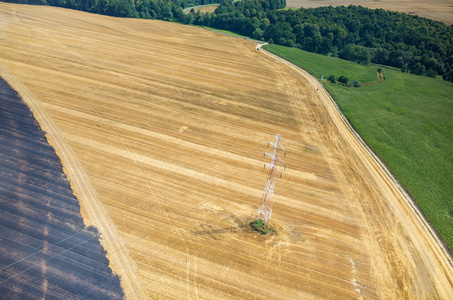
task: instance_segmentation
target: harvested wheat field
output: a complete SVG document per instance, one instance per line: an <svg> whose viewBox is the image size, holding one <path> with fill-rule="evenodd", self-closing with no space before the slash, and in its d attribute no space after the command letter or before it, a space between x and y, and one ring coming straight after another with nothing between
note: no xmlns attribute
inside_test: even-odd
<svg viewBox="0 0 453 300"><path fill-rule="evenodd" d="M59 159L27 105L22 101L16 91L10 88L4 80L0 77L0 299L12 300L19 299L82 299L85 295L92 299L104 300L123 299L123 293L118 276L113 274L103 248L100 244L97 232L93 227L86 227L80 213L80 206L64 173Z"/></svg>
<svg viewBox="0 0 453 300"><path fill-rule="evenodd" d="M130 299L158 298L245 299L283 298L290 299L390 299L394 298L447 299L453 295L453 275L451 259L417 214L410 202L344 123L327 95L317 82L302 71L256 48L254 43L196 28L167 22L113 18L57 8L0 4L0 73L20 94L31 108L62 161L64 169L79 200L85 223L97 227L113 271L120 276L125 295ZM272 235L262 236L251 231L247 224L255 217L267 176L263 154L276 133L283 135L287 166L282 178L276 180L272 224L276 231Z"/></svg>
<svg viewBox="0 0 453 300"><path fill-rule="evenodd" d="M441 21L447 24L453 24L453 0L431 0L427 1L413 0L287 0L287 6L297 8L303 7L304 8L313 8L323 6L341 6L358 5L372 9L382 8L382 9L414 14L423 17Z"/></svg>
<svg viewBox="0 0 453 300"><path fill-rule="evenodd" d="M199 11L204 13L211 12L211 13L215 11L217 9L218 5L212 5L208 6L196 7L195 10L196 12ZM185 13L189 13L191 11L188 11Z"/></svg>

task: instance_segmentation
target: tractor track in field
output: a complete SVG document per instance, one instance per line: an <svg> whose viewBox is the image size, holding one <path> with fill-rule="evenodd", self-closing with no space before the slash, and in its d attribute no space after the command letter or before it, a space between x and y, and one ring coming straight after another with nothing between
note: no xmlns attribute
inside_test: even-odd
<svg viewBox="0 0 453 300"><path fill-rule="evenodd" d="M387 189L398 198L398 202L393 204L395 209L406 211L406 214L399 214L409 217L412 221L403 223L410 226L414 236L419 236L429 242L429 247L424 251L435 251L439 263L444 266L443 270L447 271L447 279L443 286L449 286L453 277L453 263L452 258L443 244L437 235L424 217L412 198L408 194L405 190L380 159L369 147L357 133L343 114L334 100L324 87L312 76L302 69L271 53L267 51L265 52L278 61L289 66L297 73L306 78L310 83L313 88L313 92L320 92L321 96L318 98L323 100L324 104L329 110L332 120L345 126L348 132L351 136L350 143L355 144L354 148L360 155L360 160L367 164L367 170L375 172L377 178L382 180ZM369 243L372 244L378 241L375 245L375 249L379 249L382 245L379 244L378 232L370 232ZM433 273L442 272L442 269L436 269ZM437 265L432 260L428 265ZM370 216L365 216L364 221L369 220ZM398 296L404 298L408 296L403 294ZM341 170L337 169L338 174L341 174ZM333 135L329 139L336 139ZM369 228L374 227L371 222ZM328 149L323 150L328 153ZM348 136L343 133L342 136ZM294 83L293 86L298 86ZM336 125L340 128L342 126Z"/></svg>
<svg viewBox="0 0 453 300"><path fill-rule="evenodd" d="M0 293L4 299L19 299L52 298L79 299L88 292L98 299L121 299L123 294L118 276L112 274L109 264L95 230L86 227L81 216L79 204L63 171L60 161L28 107L14 90L1 78L0 83L0 163L2 167L0 173ZM107 281L106 285L96 286ZM60 276L65 273L67 278Z"/></svg>
<svg viewBox="0 0 453 300"><path fill-rule="evenodd" d="M337 104L328 91L311 75L304 70L267 51L266 52L278 60L289 64L300 73L302 73L305 77L309 78L313 85L320 89L320 91L324 94L324 98L329 100L337 115L346 126L355 139L356 143L367 153L368 157L372 159L377 166L375 168L379 169L381 173L385 174L384 179L385 177L391 182L395 189L397 189L412 211L414 216L418 218L418 222L424 226L426 231L430 234L437 245L438 250L444 257L445 261L453 267L453 259L443 243L425 218L415 202L400 183L391 172L384 163L355 130L341 111Z"/></svg>
<svg viewBox="0 0 453 300"><path fill-rule="evenodd" d="M85 221L98 227L113 270L120 275L127 298L277 298L283 294L289 298L399 298L446 298L453 289L452 268L448 256L429 233L392 177L350 127L332 100L315 79L289 63L256 48L254 42L226 37L196 28L158 21L118 19L55 8L0 5L0 12L7 16L1 38L7 50L0 53L0 72L26 100L57 151L81 204ZM277 234L267 238L252 233L246 225L255 214L265 179L261 159L267 140L277 132L284 136L288 168L277 182L273 219Z"/></svg>
<svg viewBox="0 0 453 300"><path fill-rule="evenodd" d="M108 254L110 249L117 249L113 254L116 258L110 259L113 265L113 269L120 275L122 284L126 295L130 299L144 299L144 294L136 277L134 263L131 259L124 242L116 231L116 227L111 221L107 212L98 198L97 192L93 187L85 171L61 131L41 104L28 89L2 66L0 64L0 76L6 80L21 96L31 109L36 119L45 130L49 141L56 151L63 162L64 169L78 198L89 217L90 222L102 233L102 237L101 241ZM10 7L14 20L25 26L29 31L32 39L36 39L36 33L31 27L17 16L17 12L14 7ZM29 42L24 42L24 49L36 60L59 72L49 64L33 55L29 48ZM58 75L64 80L63 75ZM115 264L119 261L119 265Z"/></svg>

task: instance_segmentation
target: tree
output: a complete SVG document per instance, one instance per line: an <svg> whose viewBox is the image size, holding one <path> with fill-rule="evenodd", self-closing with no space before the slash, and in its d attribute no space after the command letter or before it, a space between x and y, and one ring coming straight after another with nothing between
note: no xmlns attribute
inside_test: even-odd
<svg viewBox="0 0 453 300"><path fill-rule="evenodd" d="M294 47L295 45L294 41L292 39L288 39L284 45L287 47Z"/></svg>
<svg viewBox="0 0 453 300"><path fill-rule="evenodd" d="M339 56L340 58L363 64L369 64L371 59L370 51L366 48L362 46L350 44L344 48L340 51Z"/></svg>
<svg viewBox="0 0 453 300"><path fill-rule="evenodd" d="M426 71L425 68L426 67L419 62L418 62L411 68L410 72L413 74L420 75L424 75Z"/></svg>
<svg viewBox="0 0 453 300"><path fill-rule="evenodd" d="M314 53L319 53L321 48L322 42L322 38L321 34L317 33L319 34L314 35L312 39L311 40L311 45L309 45L309 51L316 52Z"/></svg>
<svg viewBox="0 0 453 300"><path fill-rule="evenodd" d="M172 9L173 19L178 22L183 22L184 20L185 15L182 8L175 5L171 7L173 8Z"/></svg>
<svg viewBox="0 0 453 300"><path fill-rule="evenodd" d="M189 13L185 15L184 20L184 24L192 24L194 20L194 15L191 13Z"/></svg>
<svg viewBox="0 0 453 300"><path fill-rule="evenodd" d="M264 32L270 24L270 23L269 19L265 18L261 20L260 23L260 29Z"/></svg>
<svg viewBox="0 0 453 300"><path fill-rule="evenodd" d="M383 48L378 48L376 52L375 53L374 57L372 59L373 62L379 64L387 64L389 54L387 50Z"/></svg>
<svg viewBox="0 0 453 300"><path fill-rule="evenodd" d="M437 72L435 70L431 69L430 69L426 71L426 76L429 77L435 78L437 74Z"/></svg>
<svg viewBox="0 0 453 300"><path fill-rule="evenodd" d="M339 82L346 85L349 81L349 79L343 75L342 75L338 78L338 82Z"/></svg>
<svg viewBox="0 0 453 300"><path fill-rule="evenodd" d="M338 52L339 52L337 47L334 46L334 48L333 46L331 52L333 57L338 57Z"/></svg>
<svg viewBox="0 0 453 300"><path fill-rule="evenodd" d="M301 36L301 38L304 34L303 28L301 24L296 24L293 28L293 32L297 37Z"/></svg>
<svg viewBox="0 0 453 300"><path fill-rule="evenodd" d="M285 45L286 43L286 39L283 37L282 37L278 40L278 44L281 45Z"/></svg>
<svg viewBox="0 0 453 300"><path fill-rule="evenodd" d="M252 37L258 40L262 40L263 38L263 31L259 28L257 28L253 33Z"/></svg>
<svg viewBox="0 0 453 300"><path fill-rule="evenodd" d="M328 37L324 37L322 40L321 46L320 49L319 48L321 54L328 54L332 49L332 40Z"/></svg>
<svg viewBox="0 0 453 300"><path fill-rule="evenodd" d="M170 21L174 20L173 19L173 13L170 5L166 5L163 9L163 20Z"/></svg>
<svg viewBox="0 0 453 300"><path fill-rule="evenodd" d="M203 25L204 23L204 14L199 11L197 11L197 14L196 12L195 17L193 23L196 25Z"/></svg>
<svg viewBox="0 0 453 300"><path fill-rule="evenodd" d="M334 75L330 75L328 78L328 80L332 83L336 83L336 80Z"/></svg>
<svg viewBox="0 0 453 300"><path fill-rule="evenodd" d="M257 17L253 17L251 20L251 24L253 25L254 29L255 31L255 29L260 27L260 22L258 18Z"/></svg>
<svg viewBox="0 0 453 300"><path fill-rule="evenodd" d="M359 84L361 83L355 80L354 80L350 82L353 87L360 87L363 85Z"/></svg>
<svg viewBox="0 0 453 300"><path fill-rule="evenodd" d="M450 69L442 76L444 80L448 81L453 82L453 68L451 69Z"/></svg>
<svg viewBox="0 0 453 300"><path fill-rule="evenodd" d="M388 58L388 63L389 65L394 67L401 68L405 63L404 59L403 58L404 52L401 50L394 50L390 52Z"/></svg>

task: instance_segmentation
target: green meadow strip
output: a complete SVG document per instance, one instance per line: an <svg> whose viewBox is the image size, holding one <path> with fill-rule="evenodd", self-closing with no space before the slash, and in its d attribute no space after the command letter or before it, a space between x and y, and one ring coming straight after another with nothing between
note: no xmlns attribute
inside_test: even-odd
<svg viewBox="0 0 453 300"><path fill-rule="evenodd" d="M265 49L301 67L323 82L326 87L352 125L368 144L379 156L413 198L424 215L450 250L453 251L453 84L439 78L431 78L405 73L382 66L366 66L335 58L307 52L297 49L268 44ZM350 86L341 84L337 81L342 75L350 81ZM361 87L352 87L352 81L357 81ZM333 83L328 79L333 77L337 83Z"/></svg>

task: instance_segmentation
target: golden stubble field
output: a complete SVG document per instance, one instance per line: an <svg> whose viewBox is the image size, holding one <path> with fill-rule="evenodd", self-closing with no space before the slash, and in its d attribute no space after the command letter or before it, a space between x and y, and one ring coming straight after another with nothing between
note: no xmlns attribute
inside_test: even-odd
<svg viewBox="0 0 453 300"><path fill-rule="evenodd" d="M213 6L208 6L196 8L195 11L199 11L204 13L211 12L211 13L215 11L218 6L219 5L211 5ZM188 13L190 12L185 12Z"/></svg>
<svg viewBox="0 0 453 300"><path fill-rule="evenodd" d="M219 298L368 299L381 298L446 299L453 294L453 276L451 260L415 213L407 200L342 121L328 97L315 80L303 72L263 51L257 51L254 43L187 26L157 21L119 19L50 7L10 5L1 3L0 8L0 73L21 95L31 108L60 157L81 206L85 222L98 228L112 268L119 275L128 298L214 299ZM262 154L276 132L282 134L288 155L284 160L288 166L281 179L276 182L272 224L278 233L265 237L252 233L246 226L255 216L267 175Z"/></svg>
<svg viewBox="0 0 453 300"><path fill-rule="evenodd" d="M303 7L306 8L314 8L322 6L346 6L353 5L367 7L373 9L381 8L387 10L397 11L407 13L413 13L419 16L441 21L447 24L453 24L453 0L431 0L427 1L415 0L287 0L287 6L297 8Z"/></svg>

